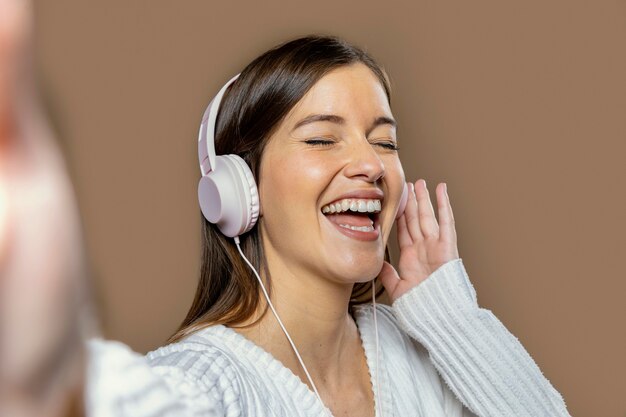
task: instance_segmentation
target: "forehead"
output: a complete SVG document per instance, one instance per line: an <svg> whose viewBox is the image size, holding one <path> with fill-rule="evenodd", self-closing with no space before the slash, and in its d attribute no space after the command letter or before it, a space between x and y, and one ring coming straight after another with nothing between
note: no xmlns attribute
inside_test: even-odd
<svg viewBox="0 0 626 417"><path fill-rule="evenodd" d="M285 120L294 123L300 118L313 113L336 114L348 119L366 119L369 123L372 117L385 116L391 117L391 111L385 90L377 76L365 64L358 63L347 66L343 66L333 70L319 79L294 107Z"/></svg>

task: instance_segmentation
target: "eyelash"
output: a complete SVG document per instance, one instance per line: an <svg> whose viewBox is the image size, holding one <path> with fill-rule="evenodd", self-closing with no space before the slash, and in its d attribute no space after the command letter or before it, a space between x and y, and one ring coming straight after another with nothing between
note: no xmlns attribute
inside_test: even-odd
<svg viewBox="0 0 626 417"><path fill-rule="evenodd" d="M329 146L335 143L334 141L321 139L310 139L303 142L313 146ZM380 142L375 144L381 146L386 149L396 151L400 149L395 143L391 142Z"/></svg>

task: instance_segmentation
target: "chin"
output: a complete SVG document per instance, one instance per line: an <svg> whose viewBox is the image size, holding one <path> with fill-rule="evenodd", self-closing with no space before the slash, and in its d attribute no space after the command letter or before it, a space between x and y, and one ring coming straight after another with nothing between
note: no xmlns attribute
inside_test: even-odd
<svg viewBox="0 0 626 417"><path fill-rule="evenodd" d="M379 254L371 254L364 256L354 256L347 259L338 260L334 271L341 280L355 283L371 281L373 279L380 273L384 260L384 252Z"/></svg>

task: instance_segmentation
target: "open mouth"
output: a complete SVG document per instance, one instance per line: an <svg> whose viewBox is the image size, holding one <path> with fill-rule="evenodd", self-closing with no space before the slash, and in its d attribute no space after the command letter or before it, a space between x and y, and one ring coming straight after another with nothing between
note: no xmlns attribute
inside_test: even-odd
<svg viewBox="0 0 626 417"><path fill-rule="evenodd" d="M378 238L379 234L379 227L378 218L381 211L381 200L377 199L352 199L348 198L339 200L322 207L322 212L327 219L336 226L338 230L347 236L361 240L374 240Z"/></svg>

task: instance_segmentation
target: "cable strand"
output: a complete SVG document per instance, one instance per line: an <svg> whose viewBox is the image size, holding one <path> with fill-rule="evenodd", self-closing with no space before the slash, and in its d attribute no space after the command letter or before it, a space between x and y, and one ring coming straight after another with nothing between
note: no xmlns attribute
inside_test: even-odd
<svg viewBox="0 0 626 417"><path fill-rule="evenodd" d="M376 395L375 402L377 410L378 417L382 417L382 414L380 402L381 396L380 398L379 375L379 339L377 321L376 310L375 291L375 278L372 282L372 295L373 313L375 332L376 358Z"/></svg>
<svg viewBox="0 0 626 417"><path fill-rule="evenodd" d="M244 254L240 246L239 238L237 235L234 240L240 254L244 260L254 273L260 284L265 297L270 307L280 326L285 334L297 357L313 389L320 402L328 414L327 408L322 400L314 383L295 345L278 315L272 303L271 302L263 283L259 275L256 270ZM332 417L331 413L328 417Z"/></svg>

